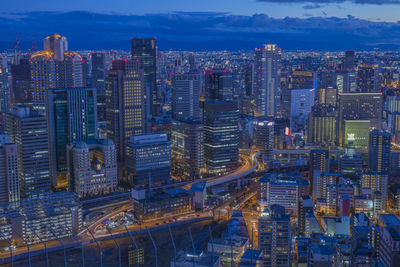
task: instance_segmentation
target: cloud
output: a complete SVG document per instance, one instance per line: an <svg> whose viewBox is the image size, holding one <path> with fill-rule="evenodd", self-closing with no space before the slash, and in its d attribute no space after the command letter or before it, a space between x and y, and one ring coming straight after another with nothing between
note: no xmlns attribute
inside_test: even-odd
<svg viewBox="0 0 400 267"><path fill-rule="evenodd" d="M57 32L68 37L70 49L119 49L130 50L130 37L157 37L159 49L212 50L230 49L228 50L252 49L265 43L276 43L285 50L305 49L328 50L359 49L371 49L376 47L386 49L400 49L400 23L384 22L376 22L359 19L350 15L344 18L331 17L283 18L274 18L264 14L256 14L249 16L242 16L224 13L190 13L180 12L138 15L108 14L77 11L73 12L41 12L21 13L4 16L0 15L0 50L7 49L12 49L12 44L15 40L14 33L23 34L22 46L23 50L31 47L31 37L33 32L40 49L42 38L51 33Z"/></svg>
<svg viewBox="0 0 400 267"><path fill-rule="evenodd" d="M310 9L316 9L321 8L321 5L317 3L313 3L311 4L307 4L303 6L303 9L309 10Z"/></svg>
<svg viewBox="0 0 400 267"><path fill-rule="evenodd" d="M328 4L338 4L347 2L349 3L358 4L362 4L381 5L392 4L396 5L400 4L400 0L255 0L259 2L281 3L285 4L302 3L300 4L307 3Z"/></svg>

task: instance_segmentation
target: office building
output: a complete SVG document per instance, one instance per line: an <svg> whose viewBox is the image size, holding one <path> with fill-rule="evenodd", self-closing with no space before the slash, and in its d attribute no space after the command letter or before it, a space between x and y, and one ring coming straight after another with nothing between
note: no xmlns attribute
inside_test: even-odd
<svg viewBox="0 0 400 267"><path fill-rule="evenodd" d="M18 172L18 149L16 144L9 143L9 138L7 135L3 134L5 140L0 141L0 202L12 202L20 200L20 184Z"/></svg>
<svg viewBox="0 0 400 267"><path fill-rule="evenodd" d="M157 133L153 134L132 135L126 147L126 167L131 183L140 187L145 187L149 186L151 187L168 183L170 178L171 162L171 144L167 137L167 133Z"/></svg>
<svg viewBox="0 0 400 267"><path fill-rule="evenodd" d="M381 231L380 236L381 236L379 246L379 259L383 267L392 267L397 265L400 259L400 232L398 227L386 226L388 227L381 227Z"/></svg>
<svg viewBox="0 0 400 267"><path fill-rule="evenodd" d="M68 145L68 173L70 177L70 183L69 187L81 198L92 197L98 195L112 193L117 189L118 182L117 169L117 152L113 141L109 139L97 139L99 140L83 141Z"/></svg>
<svg viewBox="0 0 400 267"><path fill-rule="evenodd" d="M262 212L259 218L258 230L259 238L258 245L259 243L259 249L263 251L264 258L264 262L263 266L287 267L291 266L291 235L290 216L285 214L285 208L278 205L272 205L269 210Z"/></svg>
<svg viewBox="0 0 400 267"><path fill-rule="evenodd" d="M391 143L391 134L387 132L381 131L375 129L371 131L369 135L368 154L368 167L373 171L387 173L390 171L390 165Z"/></svg>
<svg viewBox="0 0 400 267"><path fill-rule="evenodd" d="M234 89L233 86L233 79L232 72L226 69L220 70L222 69L214 69L210 70L207 70L205 74L205 83L206 99L212 101L212 100L231 101L233 100Z"/></svg>
<svg viewBox="0 0 400 267"><path fill-rule="evenodd" d="M12 111L6 115L6 132L9 136L11 142L16 144L18 152L19 178L22 196L28 196L48 192L50 191L49 157L48 126L46 117L41 116L27 107L23 106L13 106Z"/></svg>
<svg viewBox="0 0 400 267"><path fill-rule="evenodd" d="M172 97L171 101L172 107L172 119L195 119L199 120L201 118L200 107L200 93L202 86L200 73L186 73L184 74L174 74L172 84Z"/></svg>
<svg viewBox="0 0 400 267"><path fill-rule="evenodd" d="M354 69L355 63L355 51L353 50L349 50L345 51L344 65L344 69L349 70L350 70Z"/></svg>
<svg viewBox="0 0 400 267"><path fill-rule="evenodd" d="M254 91L256 106L256 115L267 116L274 117L280 113L279 107L280 105L279 101L280 95L280 85L279 68L281 57L281 50L274 44L268 44L261 48L255 48L254 79Z"/></svg>
<svg viewBox="0 0 400 267"><path fill-rule="evenodd" d="M255 120L253 124L254 134L255 145L261 152L262 159L265 164L272 161L273 159L274 137L274 120L261 117Z"/></svg>
<svg viewBox="0 0 400 267"><path fill-rule="evenodd" d="M340 157L339 160L339 170L344 176L348 175L352 175L357 176L361 174L363 165L363 160L360 154L358 154L354 148L346 148L345 153L345 154Z"/></svg>
<svg viewBox="0 0 400 267"><path fill-rule="evenodd" d="M320 172L319 173L329 172L330 168L329 150L317 149L315 149L310 151L310 158L309 162L310 166L310 173L311 177L314 177L315 170L319 170Z"/></svg>
<svg viewBox="0 0 400 267"><path fill-rule="evenodd" d="M57 60L64 60L64 52L68 51L68 43L67 38L56 33L46 36L43 40L43 44L44 50L48 51L52 51L54 54L54 59Z"/></svg>
<svg viewBox="0 0 400 267"><path fill-rule="evenodd" d="M334 107L338 106L337 105L338 92L337 88L331 87L328 87L324 88L318 88L317 91L317 103L320 104L330 105Z"/></svg>
<svg viewBox="0 0 400 267"><path fill-rule="evenodd" d="M345 120L344 123L344 141L343 146L348 147L360 148L361 149L366 150L368 147L369 136L371 124L370 120Z"/></svg>
<svg viewBox="0 0 400 267"><path fill-rule="evenodd" d="M315 89L292 89L291 91L290 89L291 97L291 113L290 111L291 117L291 121L292 123L295 119L296 120L301 124L305 125L304 124L307 120L307 118L309 114L310 113L315 101Z"/></svg>
<svg viewBox="0 0 400 267"><path fill-rule="evenodd" d="M113 61L112 69L108 73L106 80L106 102L107 138L112 139L116 146L118 153L118 162L124 162L126 145L131 135L141 134L145 133L147 120L146 113L145 88L145 79L143 71L140 69L140 65L137 61L129 60L120 60L118 61Z"/></svg>
<svg viewBox="0 0 400 267"><path fill-rule="evenodd" d="M77 87L76 88L54 89L47 90L47 115L49 131L49 140L50 172L53 187L66 187L68 184L67 159L67 145L76 142L96 139L97 135L97 118L96 95L96 89Z"/></svg>
<svg viewBox="0 0 400 267"><path fill-rule="evenodd" d="M132 61L139 61L139 68L143 69L145 84L146 100L146 104L148 107L147 111L148 115L157 115L160 107L160 101L161 97L160 93L157 88L156 79L157 63L156 61L157 57L157 53L156 38L131 38L131 49Z"/></svg>
<svg viewBox="0 0 400 267"><path fill-rule="evenodd" d="M357 76L355 72L348 70L341 70L336 72L336 85L337 91L339 94L344 93L354 93L358 92L357 88L356 77Z"/></svg>
<svg viewBox="0 0 400 267"><path fill-rule="evenodd" d="M99 121L106 121L106 92L105 88L106 68L106 54L103 52L93 52L91 55L91 86L96 89L97 101L97 115Z"/></svg>
<svg viewBox="0 0 400 267"><path fill-rule="evenodd" d="M337 114L335 109L332 105L321 104L313 106L308 118L307 139L308 143L316 145L326 146L335 144L336 140L336 118Z"/></svg>
<svg viewBox="0 0 400 267"><path fill-rule="evenodd" d="M19 64L11 64L11 75L12 79L11 86L12 90L11 97L11 103L19 105L23 104L27 104L32 101L31 96L32 98L31 91L31 68L30 63L28 59L21 59Z"/></svg>
<svg viewBox="0 0 400 267"><path fill-rule="evenodd" d="M172 169L172 175L178 179L190 180L199 178L202 172L204 172L204 149L203 126L200 121L188 120L174 120L171 125L171 147Z"/></svg>
<svg viewBox="0 0 400 267"><path fill-rule="evenodd" d="M309 196L301 196L299 200L298 222L299 234L300 236L304 236L306 232L306 218L308 214L313 214L314 212L314 204L312 200Z"/></svg>
<svg viewBox="0 0 400 267"><path fill-rule="evenodd" d="M205 101L204 106L204 153L205 167L208 173L224 173L236 168L238 164L239 132L238 126L239 120L239 114L237 106L234 102L222 101Z"/></svg>
<svg viewBox="0 0 400 267"><path fill-rule="evenodd" d="M377 210L380 212L386 211L386 207L388 195L388 174L386 173L380 173L372 171L373 172L364 172L362 173L362 177L361 184L362 188L367 188L371 189L372 194L372 198L374 198L377 193L379 194L379 200L382 202L378 205L382 208Z"/></svg>
<svg viewBox="0 0 400 267"><path fill-rule="evenodd" d="M370 127L381 129L382 127L382 93L343 93L339 95L338 126L338 137L339 145L343 146L344 142L345 135L344 130L345 125L344 122L346 120L370 120Z"/></svg>
<svg viewBox="0 0 400 267"><path fill-rule="evenodd" d="M374 65L370 65L364 64L358 67L357 78L357 83L358 91L362 93L374 93L378 92L378 82L377 67Z"/></svg>

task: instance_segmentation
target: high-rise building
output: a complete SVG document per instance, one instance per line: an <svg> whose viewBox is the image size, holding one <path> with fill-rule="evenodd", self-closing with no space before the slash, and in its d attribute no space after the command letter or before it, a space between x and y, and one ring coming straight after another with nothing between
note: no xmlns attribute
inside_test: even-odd
<svg viewBox="0 0 400 267"><path fill-rule="evenodd" d="M353 175L357 176L361 173L363 164L363 160L360 154L357 153L354 148L346 148L345 154L340 157L339 160L339 171L344 175Z"/></svg>
<svg viewBox="0 0 400 267"><path fill-rule="evenodd" d="M154 134L132 135L127 145L126 152L126 168L129 174L128 175L133 185L143 187L167 184L170 178L171 162L171 143L168 139L166 133L158 133Z"/></svg>
<svg viewBox="0 0 400 267"><path fill-rule="evenodd" d="M97 135L97 124L96 89L78 87L76 88L54 89L47 90L47 113L49 132L49 140L50 172L53 187L66 187L68 184L67 159L67 145L76 142L96 139Z"/></svg>
<svg viewBox="0 0 400 267"><path fill-rule="evenodd" d="M43 39L43 43L44 49L45 50L54 52L54 59L57 60L64 60L64 52L68 51L68 43L67 38L56 33L47 36Z"/></svg>
<svg viewBox="0 0 400 267"><path fill-rule="evenodd" d="M310 163L309 161L310 167L310 173L311 177L313 177L314 171L319 169L321 173L325 172L329 172L330 167L329 150L317 149L310 151Z"/></svg>
<svg viewBox="0 0 400 267"><path fill-rule="evenodd" d="M336 140L336 118L337 114L335 109L333 106L325 104L320 104L312 107L312 111L310 112L308 120L307 137L307 141L312 144L319 145L331 145L335 144Z"/></svg>
<svg viewBox="0 0 400 267"><path fill-rule="evenodd" d="M6 115L6 132L10 137L10 142L15 143L18 149L19 181L20 179L21 192L22 196L29 196L50 191L49 160L48 126L46 117L38 115L35 111L30 110L30 108L23 106L13 106L12 111Z"/></svg>
<svg viewBox="0 0 400 267"><path fill-rule="evenodd" d="M158 111L160 107L160 103L161 97L160 93L157 89L156 79L157 67L156 61L157 57L157 53L156 38L131 38L131 51L132 59L139 62L139 68L143 70L144 74L144 78L146 85L146 94L145 94L148 107L148 112L154 115L158 114Z"/></svg>
<svg viewBox="0 0 400 267"><path fill-rule="evenodd" d="M206 101L204 104L204 114L203 118L204 122L204 153L205 165L207 172L214 173L223 173L231 170L237 167L238 161L239 135L239 129L238 125L239 121L239 113L236 103L227 101Z"/></svg>
<svg viewBox="0 0 400 267"><path fill-rule="evenodd" d="M143 72L140 68L140 64L135 60L122 60L118 61L113 61L113 65L106 78L106 104L107 138L112 139L116 146L118 153L118 162L124 162L126 145L131 135L144 133L146 129L146 125L147 121L146 116L145 87L145 82Z"/></svg>
<svg viewBox="0 0 400 267"><path fill-rule="evenodd" d="M204 168L204 151L203 126L200 121L188 120L176 120L172 122L171 129L171 147L172 169L172 175L179 179L194 179L199 178L203 168Z"/></svg>
<svg viewBox="0 0 400 267"><path fill-rule="evenodd" d="M9 73L7 65L5 65L0 66L0 111L4 114L9 111L10 103L10 91L8 77Z"/></svg>
<svg viewBox="0 0 400 267"><path fill-rule="evenodd" d="M273 117L279 114L280 110L279 109L280 105L279 101L280 95L280 88L279 67L281 56L281 50L274 44L268 44L261 48L255 48L254 80L255 84L254 84L256 107L256 111L257 115L269 116Z"/></svg>
<svg viewBox="0 0 400 267"><path fill-rule="evenodd" d="M254 92L254 63L253 63L245 66L245 88L246 96L250 97L253 96Z"/></svg>
<svg viewBox="0 0 400 267"><path fill-rule="evenodd" d="M325 88L318 88L317 93L317 103L319 104L323 104L330 105L336 107L337 107L337 104L338 92L337 88L329 87Z"/></svg>
<svg viewBox="0 0 400 267"><path fill-rule="evenodd" d="M27 104L32 101L31 97L31 67L28 59L21 59L19 64L15 64L11 65L12 87L11 99L13 104Z"/></svg>
<svg viewBox="0 0 400 267"><path fill-rule="evenodd" d="M12 202L20 200L20 184L18 172L18 152L17 145L9 143L9 139L8 135L2 134L5 140L0 140L0 202Z"/></svg>
<svg viewBox="0 0 400 267"><path fill-rule="evenodd" d="M314 204L312 200L309 196L303 196L300 198L299 205L299 209L298 213L299 221L298 219L299 231L299 235L303 237L306 231L306 221L307 213L309 213L313 214L314 212Z"/></svg>
<svg viewBox="0 0 400 267"><path fill-rule="evenodd" d="M354 69L355 62L355 51L353 50L347 50L345 53L344 63L344 67L346 70L350 70Z"/></svg>
<svg viewBox="0 0 400 267"><path fill-rule="evenodd" d="M357 83L358 91L364 93L374 93L378 92L378 84L377 69L375 65L368 65L364 64L364 65L358 67L357 78Z"/></svg>
<svg viewBox="0 0 400 267"><path fill-rule="evenodd" d="M342 146L344 144L345 134L345 120L370 120L370 127L380 129L382 128L382 93L344 93L339 95L338 126L338 145Z"/></svg>
<svg viewBox="0 0 400 267"><path fill-rule="evenodd" d="M358 92L356 80L356 76L357 76L355 72L347 70L341 70L336 72L336 87L338 91L338 93L353 93Z"/></svg>
<svg viewBox="0 0 400 267"><path fill-rule="evenodd" d="M373 171L387 173L390 171L390 165L391 143L391 134L387 132L381 131L375 129L371 131L369 135L368 154L368 167Z"/></svg>
<svg viewBox="0 0 400 267"><path fill-rule="evenodd" d="M172 115L173 119L193 119L197 120L201 118L200 109L200 93L202 86L200 73L186 73L184 74L176 74L173 76L172 89Z"/></svg>
<svg viewBox="0 0 400 267"><path fill-rule="evenodd" d="M93 52L91 55L91 80L92 78L91 86L97 90L97 105L98 121L106 121L106 92L105 88L106 66L106 56L104 52Z"/></svg>
<svg viewBox="0 0 400 267"><path fill-rule="evenodd" d="M381 203L379 205L380 209L377 209L377 211L382 212L387 209L386 208L388 192L388 174L386 173L381 173L374 171L370 172L363 172L361 182L362 188L367 188L371 189L371 190L373 197L379 192L379 198Z"/></svg>
<svg viewBox="0 0 400 267"><path fill-rule="evenodd" d="M261 151L262 158L265 164L273 160L274 137L274 122L272 119L268 119L260 117L256 120L255 120L253 124L254 130L254 138L256 147Z"/></svg>
<svg viewBox="0 0 400 267"><path fill-rule="evenodd" d="M211 100L232 101L234 92L233 83L233 76L231 70L223 69L214 69L210 70L207 70L205 74L205 91L207 100Z"/></svg>
<svg viewBox="0 0 400 267"><path fill-rule="evenodd" d="M291 233L290 216L285 214L285 208L278 205L272 205L269 210L262 212L259 218L258 231L259 237L258 246L259 244L259 249L263 251L264 259L263 266L287 267L291 266Z"/></svg>
<svg viewBox="0 0 400 267"><path fill-rule="evenodd" d="M117 152L113 141L109 139L98 139L100 140L82 141L68 145L68 171L70 178L70 188L77 193L80 198L87 197L114 192L116 189L118 184L117 165Z"/></svg>

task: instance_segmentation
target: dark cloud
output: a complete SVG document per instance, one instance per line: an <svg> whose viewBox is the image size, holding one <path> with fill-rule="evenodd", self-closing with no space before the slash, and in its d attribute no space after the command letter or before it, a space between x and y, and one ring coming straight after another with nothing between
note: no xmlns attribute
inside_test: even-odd
<svg viewBox="0 0 400 267"><path fill-rule="evenodd" d="M257 0L255 1L261 2L282 3L290 4L297 3L308 3L329 4L335 4L347 2L355 4L366 4L377 5L396 4L400 4L400 0Z"/></svg>
<svg viewBox="0 0 400 267"><path fill-rule="evenodd" d="M265 43L276 43L286 50L304 49L327 50L341 50L349 48L364 49L381 48L400 49L400 23L382 22L375 22L359 19L349 15L345 18L327 17L292 18L274 18L264 14L255 14L251 16L242 16L223 13L169 13L138 15L104 14L77 11L64 13L58 12L42 12L11 14L7 16L0 16L0 49L11 49L15 40L14 33L23 34L22 47L26 49L31 46L31 37L34 32L37 42L41 48L41 38L50 33L58 32L68 37L70 49L121 49L130 50L130 37L157 37L158 46L162 49L190 49L194 50L245 49L252 49Z"/></svg>

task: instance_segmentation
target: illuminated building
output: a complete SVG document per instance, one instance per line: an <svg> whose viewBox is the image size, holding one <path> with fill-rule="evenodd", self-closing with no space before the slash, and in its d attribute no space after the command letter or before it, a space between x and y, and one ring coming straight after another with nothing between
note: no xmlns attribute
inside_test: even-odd
<svg viewBox="0 0 400 267"><path fill-rule="evenodd" d="M20 184L18 172L18 154L17 145L9 143L9 137L3 133L4 141L0 140L0 202L12 202L20 200Z"/></svg>
<svg viewBox="0 0 400 267"><path fill-rule="evenodd" d="M5 66L0 66L0 111L4 114L9 111L10 103L10 91L8 77L9 73L8 70L7 65Z"/></svg>
<svg viewBox="0 0 400 267"><path fill-rule="evenodd" d="M107 138L112 139L116 146L118 153L118 162L124 162L125 158L125 151L126 145L131 135L144 133L146 128L147 118L146 120L145 82L143 73L137 61L129 60L121 60L119 61L113 61L113 65L106 78L106 104Z"/></svg>
<svg viewBox="0 0 400 267"><path fill-rule="evenodd" d="M346 70L338 71L336 73L336 84L337 92L340 93L356 93L357 91L356 77L356 73L351 71Z"/></svg>
<svg viewBox="0 0 400 267"><path fill-rule="evenodd" d="M280 89L279 66L281 58L281 50L274 44L268 44L261 48L256 48L254 58L255 58L254 69L254 93L256 105L256 111L257 115L260 115L273 117L280 113L279 107Z"/></svg>
<svg viewBox="0 0 400 267"><path fill-rule="evenodd" d="M336 88L330 87L326 87L328 88L321 88L317 89L317 103L320 104L330 105L334 107L338 106L337 105L338 91Z"/></svg>
<svg viewBox="0 0 400 267"><path fill-rule="evenodd" d="M208 173L224 173L236 168L238 164L239 132L238 126L239 120L239 114L236 103L227 101L206 101L204 104L204 154L205 166Z"/></svg>
<svg viewBox="0 0 400 267"><path fill-rule="evenodd" d="M167 137L167 133L156 133L152 134L132 135L126 147L126 167L132 184L142 187L153 187L157 185L167 184L170 178L171 162L171 144Z"/></svg>
<svg viewBox="0 0 400 267"><path fill-rule="evenodd" d="M234 92L233 83L233 79L232 72L226 69L222 70L213 69L211 70L207 70L205 74L205 82L206 100L217 100L232 101Z"/></svg>
<svg viewBox="0 0 400 267"><path fill-rule="evenodd" d="M368 120L345 120L344 123L344 143L343 145L347 147L353 147L358 148L367 149L370 129L370 121Z"/></svg>
<svg viewBox="0 0 400 267"><path fill-rule="evenodd" d="M254 63L253 63L245 66L245 86L246 96L251 97L254 95Z"/></svg>
<svg viewBox="0 0 400 267"><path fill-rule="evenodd" d="M264 164L267 164L273 160L274 137L274 123L272 119L260 118L253 122L254 133L254 137L256 148L260 149L262 157Z"/></svg>
<svg viewBox="0 0 400 267"><path fill-rule="evenodd" d="M345 137L345 133L344 129L345 125L344 120L370 120L370 126L381 130L382 124L382 93L344 93L339 95L338 128L338 135L339 145L343 146Z"/></svg>
<svg viewBox="0 0 400 267"><path fill-rule="evenodd" d="M172 119L201 119L200 108L200 93L202 86L200 73L187 73L183 74L174 74L172 84Z"/></svg>
<svg viewBox="0 0 400 267"><path fill-rule="evenodd" d="M312 111L310 112L308 120L307 137L307 141L312 144L317 145L331 145L335 144L336 138L336 111L334 107L330 105L323 105L319 104L312 107Z"/></svg>
<svg viewBox="0 0 400 267"><path fill-rule="evenodd" d="M143 69L144 77L145 82L146 86L145 94L146 98L146 105L148 108L146 116L151 115L157 115L160 107L160 101L161 97L160 92L158 92L156 81L157 63L156 61L157 57L157 53L156 38L131 38L131 50L132 60L139 62L139 69Z"/></svg>
<svg viewBox="0 0 400 267"><path fill-rule="evenodd" d="M176 215L190 212L194 210L193 201L193 195L187 191L181 188L174 188L151 194L144 195L140 195L139 197L134 196L133 199L134 215L140 220L147 220L152 219L161 218L168 214L169 215Z"/></svg>
<svg viewBox="0 0 400 267"><path fill-rule="evenodd" d="M309 71L293 71L292 76L291 74L290 80L289 89L293 90L298 89L310 89L314 88L314 76L313 72Z"/></svg>
<svg viewBox="0 0 400 267"><path fill-rule="evenodd" d="M362 174L362 178L361 182L362 188L367 188L371 189L372 195L374 199L377 192L378 193L379 191L381 204L378 206L382 209L378 209L379 212L383 212L386 208L387 199L388 193L388 174L375 172L371 172L365 172ZM374 207L376 206L375 204Z"/></svg>
<svg viewBox="0 0 400 267"><path fill-rule="evenodd" d="M374 93L378 91L378 80L377 69L375 65L367 65L365 64L358 67L357 78L357 83L358 91L364 93Z"/></svg>
<svg viewBox="0 0 400 267"><path fill-rule="evenodd" d="M269 209L261 213L258 224L258 231L259 239L258 241L259 249L263 251L264 259L263 266L272 266L287 267L291 266L291 233L290 216L285 214L285 208L278 205L272 205Z"/></svg>
<svg viewBox="0 0 400 267"><path fill-rule="evenodd" d="M362 173L363 160L361 156L356 152L354 148L346 148L345 153L345 154L340 157L339 160L339 168L340 172L344 175L353 175L357 176Z"/></svg>
<svg viewBox="0 0 400 267"><path fill-rule="evenodd" d="M292 126L296 120L299 125L304 125L307 120L309 114L314 104L315 96L315 89L292 89L291 91L290 89L291 97L291 113L290 111L291 117L290 116Z"/></svg>
<svg viewBox="0 0 400 267"><path fill-rule="evenodd" d="M49 160L48 126L46 117L38 115L37 113L24 106L13 106L12 111L6 115L6 132L10 137L10 142L15 143L18 149L19 178L20 182L22 196L30 196L43 193L50 191Z"/></svg>
<svg viewBox="0 0 400 267"><path fill-rule="evenodd" d="M390 165L391 143L391 134L387 132L374 129L369 133L368 156L368 167L373 171L387 173L390 171Z"/></svg>
<svg viewBox="0 0 400 267"><path fill-rule="evenodd" d="M137 248L133 245L129 245L128 248L128 266L131 267L139 266L143 266L145 262L144 257L144 248L140 247L141 248Z"/></svg>
<svg viewBox="0 0 400 267"><path fill-rule="evenodd" d="M299 209L298 214L299 218L298 220L299 230L299 234L300 236L304 236L306 232L306 219L307 213L309 213L313 214L314 212L314 204L312 200L309 196L301 196L299 202Z"/></svg>
<svg viewBox="0 0 400 267"><path fill-rule="evenodd" d="M302 195L304 195L308 186L308 181L294 175L289 175L273 173L264 176L258 180L259 184L260 194L260 202L268 206L275 204L281 205L287 210L291 211L296 214L298 211L298 204L300 199Z"/></svg>
<svg viewBox="0 0 400 267"><path fill-rule="evenodd" d="M330 168L329 154L329 150L328 150L315 149L310 151L310 162L309 160L310 167L310 173L312 179L316 170L319 170L319 173L329 172Z"/></svg>
<svg viewBox="0 0 400 267"><path fill-rule="evenodd" d="M96 139L97 135L96 89L88 88L76 87L77 88L53 89L47 90L47 115L49 131L49 139L50 149L49 153L50 159L50 171L53 187L65 187L68 185L67 164L67 145L75 142Z"/></svg>
<svg viewBox="0 0 400 267"><path fill-rule="evenodd" d="M68 51L67 39L63 36L56 34L47 36L43 41L44 43L44 50L32 54L30 59L32 88L32 97L33 107L43 113L45 113L46 91L52 88L61 88L84 87L86 83L84 75L84 70L82 58L78 53L72 51Z"/></svg>
<svg viewBox="0 0 400 267"><path fill-rule="evenodd" d="M106 92L105 88L106 66L106 56L104 52L93 52L91 55L91 80L92 78L91 87L96 88L97 98L97 112L99 121L106 121Z"/></svg>
<svg viewBox="0 0 400 267"><path fill-rule="evenodd" d="M46 36L43 40L44 51L45 50L54 52L54 59L57 60L64 60L64 52L68 51L68 43L67 38L56 33Z"/></svg>
<svg viewBox="0 0 400 267"><path fill-rule="evenodd" d="M379 259L383 267L388 267L397 266L400 253L400 231L398 227L392 226L386 227L381 227L381 236L379 248Z"/></svg>
<svg viewBox="0 0 400 267"><path fill-rule="evenodd" d="M178 178L185 179L194 179L199 178L203 168L204 168L204 150L203 126L200 121L188 120L177 120L172 122L171 129L171 147L172 169L172 175Z"/></svg>
<svg viewBox="0 0 400 267"><path fill-rule="evenodd" d="M115 146L112 140L108 139L97 139L99 140L85 141L87 142L82 141L69 145L68 146L68 171L70 178L70 183L69 187L81 198L104 194L112 193L116 190L118 182L117 171L117 154Z"/></svg>
<svg viewBox="0 0 400 267"><path fill-rule="evenodd" d="M7 206L3 206L0 210L0 221L6 220L7 224L3 226L3 230L8 228L9 232L5 234L10 236L17 247L25 245L25 241L30 245L48 241L70 237L77 234L82 228L82 211L79 201L76 197L75 193L71 192L56 192L52 193L47 193L39 195L34 198L21 199L20 201L12 202ZM22 241L16 231L23 237Z"/></svg>

